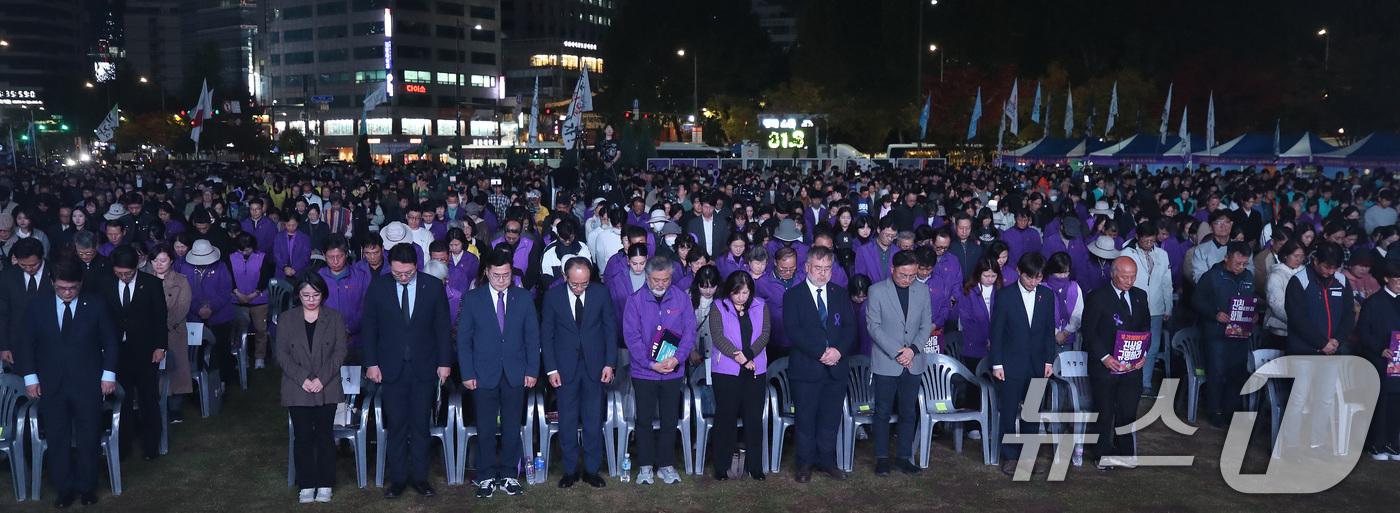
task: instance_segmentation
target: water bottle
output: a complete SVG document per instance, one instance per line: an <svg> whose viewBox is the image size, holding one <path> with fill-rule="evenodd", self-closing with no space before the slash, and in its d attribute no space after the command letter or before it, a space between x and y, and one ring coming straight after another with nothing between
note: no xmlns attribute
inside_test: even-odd
<svg viewBox="0 0 1400 513"><path fill-rule="evenodd" d="M545 478L545 463L541 452L538 451L533 463L533 472L538 478L540 482L543 482Z"/></svg>
<svg viewBox="0 0 1400 513"><path fill-rule="evenodd" d="M1076 444L1074 449L1074 453L1072 457L1072 464L1075 466L1083 466L1083 459L1084 449L1082 444Z"/></svg>
<svg viewBox="0 0 1400 513"><path fill-rule="evenodd" d="M534 484L536 474L534 465L529 463L525 463L526 479L526 484Z"/></svg>
<svg viewBox="0 0 1400 513"><path fill-rule="evenodd" d="M622 473L620 477L620 482L626 483L630 481L630 472L631 468L630 453L625 453L624 458L622 462Z"/></svg>

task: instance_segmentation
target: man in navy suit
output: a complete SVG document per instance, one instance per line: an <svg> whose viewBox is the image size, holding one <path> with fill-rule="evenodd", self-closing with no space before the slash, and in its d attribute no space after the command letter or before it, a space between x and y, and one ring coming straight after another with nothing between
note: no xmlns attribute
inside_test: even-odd
<svg viewBox="0 0 1400 513"><path fill-rule="evenodd" d="M450 372L452 349L450 337L451 322L444 283L434 277L416 272L417 254L411 244L395 246L389 253L391 275L375 277L366 292L361 329L366 377L382 385L380 389L387 439L387 468L391 484L385 491L385 499L396 499L403 494L410 471L415 491L426 497L434 496L434 491L427 480L430 414L438 387L445 381Z"/></svg>
<svg viewBox="0 0 1400 513"><path fill-rule="evenodd" d="M473 391L477 423L477 498L490 498L494 490L502 490L512 496L524 492L516 477L523 452L519 435L525 406L525 390L534 386L538 372L540 350L539 319L530 291L513 286L512 252L498 249L486 255L484 265L489 287L477 287L463 296L458 326L458 353L463 385ZM496 453L496 434L498 419L502 442L499 459Z"/></svg>
<svg viewBox="0 0 1400 513"><path fill-rule="evenodd" d="M791 288L783 295L784 324L792 344L788 370L796 409L797 472L795 478L798 483L809 483L814 466L835 480L843 480L848 476L836 465L836 438L841 418L849 368L846 355L853 354L856 341L856 319L847 290L829 282L835 254L823 246L814 246L809 251L806 266L807 277L805 285Z"/></svg>
<svg viewBox="0 0 1400 513"><path fill-rule="evenodd" d="M1052 365L1055 357L1053 290L1040 285L1046 260L1040 253L1026 253L1017 263L1019 278L1013 293L1004 292L997 294L992 312L989 356L991 360L993 377L999 381L998 398L1000 403L1001 433L1015 433L1022 402L1033 378L1049 378L1053 371ZM1008 475L1014 475L1021 452L1020 444L1002 444L1003 472ZM1021 433L1034 433L1037 429L1033 423L1021 421ZM1048 472L1048 465L1036 462L1032 471L1038 474Z"/></svg>
<svg viewBox="0 0 1400 513"><path fill-rule="evenodd" d="M83 293L84 267L74 259L52 263L53 293L36 296L27 305L25 336L17 338L14 348L18 373L23 375L29 397L41 399L39 410L47 439L50 476L59 494L55 504L59 509L71 506L79 492L84 505L96 504L96 465L100 452L102 398L115 390L118 349L116 331L103 300L95 293Z"/></svg>
<svg viewBox="0 0 1400 513"><path fill-rule="evenodd" d="M556 388L559 416L560 439L565 475L559 480L559 487L568 488L579 480L578 463L579 439L573 435L582 427L582 447L584 454L583 481L596 488L605 487L605 482L599 474L604 455L603 428L605 404L604 386L612 381L617 354L617 326L610 294L606 286L591 282L591 268L587 258L575 257L564 262L565 287L552 287L545 295L541 330L544 361L550 385Z"/></svg>

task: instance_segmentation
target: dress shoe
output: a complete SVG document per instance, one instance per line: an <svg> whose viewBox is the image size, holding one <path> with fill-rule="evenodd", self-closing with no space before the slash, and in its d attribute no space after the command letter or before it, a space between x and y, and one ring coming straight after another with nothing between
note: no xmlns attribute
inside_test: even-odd
<svg viewBox="0 0 1400 513"><path fill-rule="evenodd" d="M1208 417L1208 421L1211 426L1220 429L1225 429L1228 425L1227 418L1224 413L1211 413Z"/></svg>
<svg viewBox="0 0 1400 513"><path fill-rule="evenodd" d="M726 481L729 479L727 475L727 471L720 471L722 472L717 472L713 474L714 481Z"/></svg>
<svg viewBox="0 0 1400 513"><path fill-rule="evenodd" d="M573 486L580 478L579 474L575 472L563 476L558 482L558 488L569 488Z"/></svg>
<svg viewBox="0 0 1400 513"><path fill-rule="evenodd" d="M584 482L595 488L603 488L606 486L606 482L602 476L597 473L585 473L582 478Z"/></svg>
<svg viewBox="0 0 1400 513"><path fill-rule="evenodd" d="M843 481L847 479L847 473L835 465L829 467L821 468L820 471L828 475L833 480Z"/></svg>
<svg viewBox="0 0 1400 513"><path fill-rule="evenodd" d="M84 506L90 506L94 505L98 503L98 497L95 492L86 492L81 494L81 504Z"/></svg>
<svg viewBox="0 0 1400 513"><path fill-rule="evenodd" d="M766 480L766 476L764 472L760 471L750 471L746 474L752 479L758 481L762 481Z"/></svg>
<svg viewBox="0 0 1400 513"><path fill-rule="evenodd" d="M918 476L922 475L922 471L919 467L908 460L901 458L894 461L894 466L903 473L910 476Z"/></svg>
<svg viewBox="0 0 1400 513"><path fill-rule="evenodd" d="M406 483L400 482L398 483L391 483L389 487L385 490L384 497L386 499L397 499L401 497L405 491L406 487Z"/></svg>
<svg viewBox="0 0 1400 513"><path fill-rule="evenodd" d="M153 461L157 460L160 456L159 453L150 453L143 456L143 457L145 461Z"/></svg>
<svg viewBox="0 0 1400 513"><path fill-rule="evenodd" d="M795 482L800 483L809 483L811 479L813 470L812 466L808 465L806 466L800 466L795 473Z"/></svg>
<svg viewBox="0 0 1400 513"><path fill-rule="evenodd" d="M1013 476L1016 472L1018 461L1013 459L1007 459L1002 465L1001 470L1005 475L1009 476Z"/></svg>
<svg viewBox="0 0 1400 513"><path fill-rule="evenodd" d="M431 497L435 496L435 492L431 485L426 481L417 481L412 484L413 489L421 496L426 497Z"/></svg>
<svg viewBox="0 0 1400 513"><path fill-rule="evenodd" d="M887 477L891 475L891 466L888 458L878 458L875 470L875 475L881 477Z"/></svg>
<svg viewBox="0 0 1400 513"><path fill-rule="evenodd" d="M60 492L55 502L55 508L62 509L68 508L70 506L74 503L77 497L76 493L69 491L71 492Z"/></svg>
<svg viewBox="0 0 1400 513"><path fill-rule="evenodd" d="M1050 463L1047 461L1042 461L1037 459L1034 465L1032 470L1033 474L1046 474L1050 469Z"/></svg>

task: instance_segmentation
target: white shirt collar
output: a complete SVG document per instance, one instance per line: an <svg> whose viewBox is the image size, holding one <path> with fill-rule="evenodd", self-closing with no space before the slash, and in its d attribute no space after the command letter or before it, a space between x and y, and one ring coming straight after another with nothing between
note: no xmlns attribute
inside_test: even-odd
<svg viewBox="0 0 1400 513"><path fill-rule="evenodd" d="M1393 298L1395 298L1400 297L1400 294L1395 293L1390 291L1391 290L1387 287L1383 286L1382 289L1383 290Z"/></svg>

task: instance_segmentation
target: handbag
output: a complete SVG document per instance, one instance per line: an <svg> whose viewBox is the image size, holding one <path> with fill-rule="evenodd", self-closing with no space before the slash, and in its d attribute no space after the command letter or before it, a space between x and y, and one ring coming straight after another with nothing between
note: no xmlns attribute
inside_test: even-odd
<svg viewBox="0 0 1400 513"><path fill-rule="evenodd" d="M734 480L742 479L745 474L745 449L738 449L732 456L730 466L726 474L729 479Z"/></svg>

